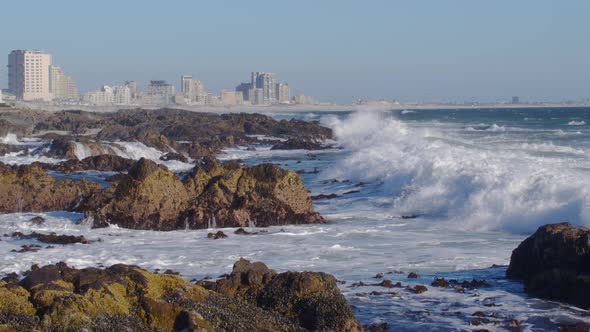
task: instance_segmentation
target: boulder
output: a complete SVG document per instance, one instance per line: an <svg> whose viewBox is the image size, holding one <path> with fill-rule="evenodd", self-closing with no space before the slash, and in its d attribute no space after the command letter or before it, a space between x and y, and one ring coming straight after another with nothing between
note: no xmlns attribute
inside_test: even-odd
<svg viewBox="0 0 590 332"><path fill-rule="evenodd" d="M194 284L175 274L153 274L138 267L119 264L105 269L92 268L74 269L62 263L41 267L33 266L24 279L6 278L0 281L0 322L6 330L28 331L32 330L55 331L195 331L305 331L309 330L334 331L361 331L351 310L329 275L308 272L299 274L287 273L275 275L273 279L260 281L267 284L260 291L260 303L243 299ZM250 268L247 264L241 263L242 269Z"/></svg>
<svg viewBox="0 0 590 332"><path fill-rule="evenodd" d="M168 161L175 160L177 161L184 162L184 163L188 162L188 158L182 154L181 153L173 152L169 152L159 158L161 159L159 160Z"/></svg>
<svg viewBox="0 0 590 332"><path fill-rule="evenodd" d="M108 187L99 195L94 195L83 202L80 207L85 213L86 221L92 221L94 227L102 227L113 223L126 228L155 230L194 229L225 227L245 227L254 223L259 227L274 225L320 223L325 221L314 209L301 178L295 173L270 164L247 167L243 167L234 162L222 164L211 158L205 158L202 163L198 164L189 176L182 181L172 172L150 160L142 159L131 168L128 175L122 178L119 183Z"/></svg>
<svg viewBox="0 0 590 332"><path fill-rule="evenodd" d="M318 213L314 212L311 200L301 178L293 171L286 170L272 164L264 164L247 167L243 167L234 162L222 164L213 159L205 158L202 164L197 165L190 176L186 178L184 182L191 196L195 198L186 214L186 220L190 228L204 228L214 220L217 227L246 227L253 222L259 227L274 225L320 223L325 221Z"/></svg>
<svg viewBox="0 0 590 332"><path fill-rule="evenodd" d="M93 198L95 202L86 207L85 215L91 218L95 227L99 227L114 223L122 227L136 229L171 230L184 227L179 218L180 213L187 208L189 199L188 192L178 177L166 168L150 160L142 158L131 167L127 176L122 179L116 186L114 190L107 188L103 193L101 198Z"/></svg>
<svg viewBox="0 0 590 332"><path fill-rule="evenodd" d="M101 190L100 185L88 181L84 179L80 181L65 180L61 181L56 180L39 167L30 165L26 165L15 167L10 167L3 164L0 168L0 212L4 213L19 212L42 212L60 210L75 210L81 202Z"/></svg>
<svg viewBox="0 0 590 332"><path fill-rule="evenodd" d="M362 330L355 318L351 308L337 287L336 279L332 276L324 273L304 272L287 272L278 274L259 261L253 263L241 258L234 266L231 274L213 284L208 284L208 288L229 296L239 298L249 303L256 303L258 306L286 317L295 324L311 331L358 331Z"/></svg>
<svg viewBox="0 0 590 332"><path fill-rule="evenodd" d="M590 309L590 229L583 227L575 227L568 223L562 223L542 226L531 236L525 240L513 251L507 273L507 277L523 280L526 291L534 296L563 302L586 309Z"/></svg>

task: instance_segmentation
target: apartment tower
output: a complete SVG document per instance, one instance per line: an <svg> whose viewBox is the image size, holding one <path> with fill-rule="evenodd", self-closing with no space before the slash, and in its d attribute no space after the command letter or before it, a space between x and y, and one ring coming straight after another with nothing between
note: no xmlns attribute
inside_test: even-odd
<svg viewBox="0 0 590 332"><path fill-rule="evenodd" d="M53 96L50 90L50 77L51 55L47 53L39 51L21 50L13 50L8 57L8 68L9 88L10 92L14 94L18 100L29 101L39 100L46 101L51 101Z"/></svg>

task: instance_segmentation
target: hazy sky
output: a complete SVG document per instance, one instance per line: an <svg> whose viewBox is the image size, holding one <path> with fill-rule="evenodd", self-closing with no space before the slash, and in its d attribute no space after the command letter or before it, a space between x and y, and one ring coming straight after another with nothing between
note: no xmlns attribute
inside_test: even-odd
<svg viewBox="0 0 590 332"><path fill-rule="evenodd" d="M101 84L119 84L125 80L137 80L143 88L149 79L166 79L179 85L179 76L185 72L202 80L209 91L217 93L221 88L233 88L241 81L248 80L250 70L275 72L281 80L289 82L294 90L328 101L349 102L357 98L393 98L406 101L421 100L493 100L518 95L523 99L562 100L590 97L590 0L356 0L252 0L168 1L103 0L99 1L57 0L2 1L0 25L1 87L7 86L6 58L11 49L43 49L53 54L53 62L61 67L77 81L81 91L98 88Z"/></svg>

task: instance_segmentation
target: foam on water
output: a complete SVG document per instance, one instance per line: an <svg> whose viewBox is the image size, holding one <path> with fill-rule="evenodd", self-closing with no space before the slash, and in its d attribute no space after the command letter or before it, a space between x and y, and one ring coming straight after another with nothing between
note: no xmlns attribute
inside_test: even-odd
<svg viewBox="0 0 590 332"><path fill-rule="evenodd" d="M3 156L0 156L0 162L11 165L26 165L31 164L35 162L49 163L54 164L64 161L65 160L47 157L40 155L35 155L28 153L24 151L19 151L21 152L16 152L8 153Z"/></svg>
<svg viewBox="0 0 590 332"><path fill-rule="evenodd" d="M18 253L10 252L25 244L40 244L35 240L18 240L7 237L0 241L0 251L5 257L0 263L0 273L27 270L33 263L42 265L63 261L78 268L121 263L138 265L148 269L173 269L187 278L215 277L231 270L233 263L241 257L264 262L277 271L293 270L322 271L334 274L339 279L347 282L339 285L363 324L382 319L398 330L411 330L421 324L435 330L443 330L450 325L464 330L474 311L492 311L484 304L493 302L499 306L492 308L501 317L521 319L528 326L552 326L550 320L562 321L570 319L590 321L586 315L573 309L526 297L522 292L522 285L504 279L505 268L488 268L493 264L507 264L511 249L521 241L523 237L493 232L467 232L457 231L441 232L431 223L373 220L332 220L331 224L271 227L258 234L245 236L233 234L234 229L222 229L229 237L219 241L206 239L208 230L189 230L162 232L130 230L112 226L104 229L92 229L74 223L83 215L64 212L39 213L20 213L0 215L0 233L9 233L18 231L26 234L32 232L83 235L93 243L44 248L37 252ZM385 291L379 287L350 287L355 282L375 283L381 281L372 278L376 273L402 270L403 274L387 274L385 278L406 285L429 284L435 276L468 280L474 277L487 280L492 286L461 294L455 291L430 287L428 293L413 295L407 291L394 289L399 295L370 295L370 291ZM36 225L28 221L37 214L47 219L44 224ZM410 280L405 277L412 270L422 275L419 279ZM535 320L536 316L545 317L541 323ZM447 315L449 309L456 314ZM431 312L426 316L425 308ZM248 229L254 232L261 229Z"/></svg>
<svg viewBox="0 0 590 332"><path fill-rule="evenodd" d="M371 207L377 210L385 209L399 215L407 214L420 215L444 223L445 227L478 230L506 230L514 232L532 232L538 225L563 221L590 226L590 178L587 173L580 170L580 166L590 166L585 150L554 146L547 144L537 146L525 144L523 148L562 150L571 153L580 154L586 158L551 158L508 149L504 146L485 145L463 140L459 137L451 137L433 128L415 128L406 124L387 113L364 112L352 114L346 119L332 117L331 125L340 143L352 153L323 173L326 178L345 178L356 182L360 181L378 183L378 196L389 199L388 203Z"/></svg>

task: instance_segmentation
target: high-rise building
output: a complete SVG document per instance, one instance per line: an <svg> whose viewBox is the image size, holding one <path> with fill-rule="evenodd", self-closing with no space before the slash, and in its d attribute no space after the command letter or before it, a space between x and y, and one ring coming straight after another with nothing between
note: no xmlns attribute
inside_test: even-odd
<svg viewBox="0 0 590 332"><path fill-rule="evenodd" d="M51 101L53 97L50 91L50 77L51 55L47 53L39 51L21 50L13 50L8 57L8 67L9 89L19 100L30 101L36 100Z"/></svg>
<svg viewBox="0 0 590 332"><path fill-rule="evenodd" d="M192 75L182 75L181 78L181 89L182 93L187 100L191 103L205 103L208 94L207 94L201 81L193 79Z"/></svg>
<svg viewBox="0 0 590 332"><path fill-rule="evenodd" d="M115 104L122 105L127 105L131 104L131 90L130 90L128 85L123 85L125 86L115 86L113 89L113 101Z"/></svg>
<svg viewBox="0 0 590 332"><path fill-rule="evenodd" d="M242 94L244 102L245 101L249 101L250 90L252 89L252 84L250 83L243 83L245 82L239 84L235 89L236 92L240 92Z"/></svg>
<svg viewBox="0 0 590 332"><path fill-rule="evenodd" d="M259 88L257 88L251 90L250 100L253 105L260 105L265 104L264 94L264 90Z"/></svg>
<svg viewBox="0 0 590 332"><path fill-rule="evenodd" d="M176 89L174 85L169 84L163 80L152 80L147 88L147 95L144 101L149 104L169 104L173 102L174 97L176 93Z"/></svg>
<svg viewBox="0 0 590 332"><path fill-rule="evenodd" d="M263 103L268 104L266 103L271 103L276 102L276 98L277 94L276 92L275 75L272 73L256 72L252 73L252 77L256 76L255 88L263 90Z"/></svg>
<svg viewBox="0 0 590 332"><path fill-rule="evenodd" d="M276 86L276 90L277 96L276 98L279 103L289 103L290 101L290 88L288 84L286 83L277 83Z"/></svg>
<svg viewBox="0 0 590 332"><path fill-rule="evenodd" d="M512 104L519 104L520 102L520 98L518 96L514 96L513 98L512 96Z"/></svg>
<svg viewBox="0 0 590 332"><path fill-rule="evenodd" d="M50 92L53 96L53 100L71 100L79 98L78 91L77 87L74 81L71 77L64 74L60 67L50 66Z"/></svg>
<svg viewBox="0 0 590 332"><path fill-rule="evenodd" d="M221 104L228 105L235 105L242 104L243 102L243 95L241 91L236 91L222 90L220 96L220 100Z"/></svg>
<svg viewBox="0 0 590 332"><path fill-rule="evenodd" d="M136 81L126 81L125 84L129 89L131 99L133 100L137 100L139 97L139 90L138 85Z"/></svg>

